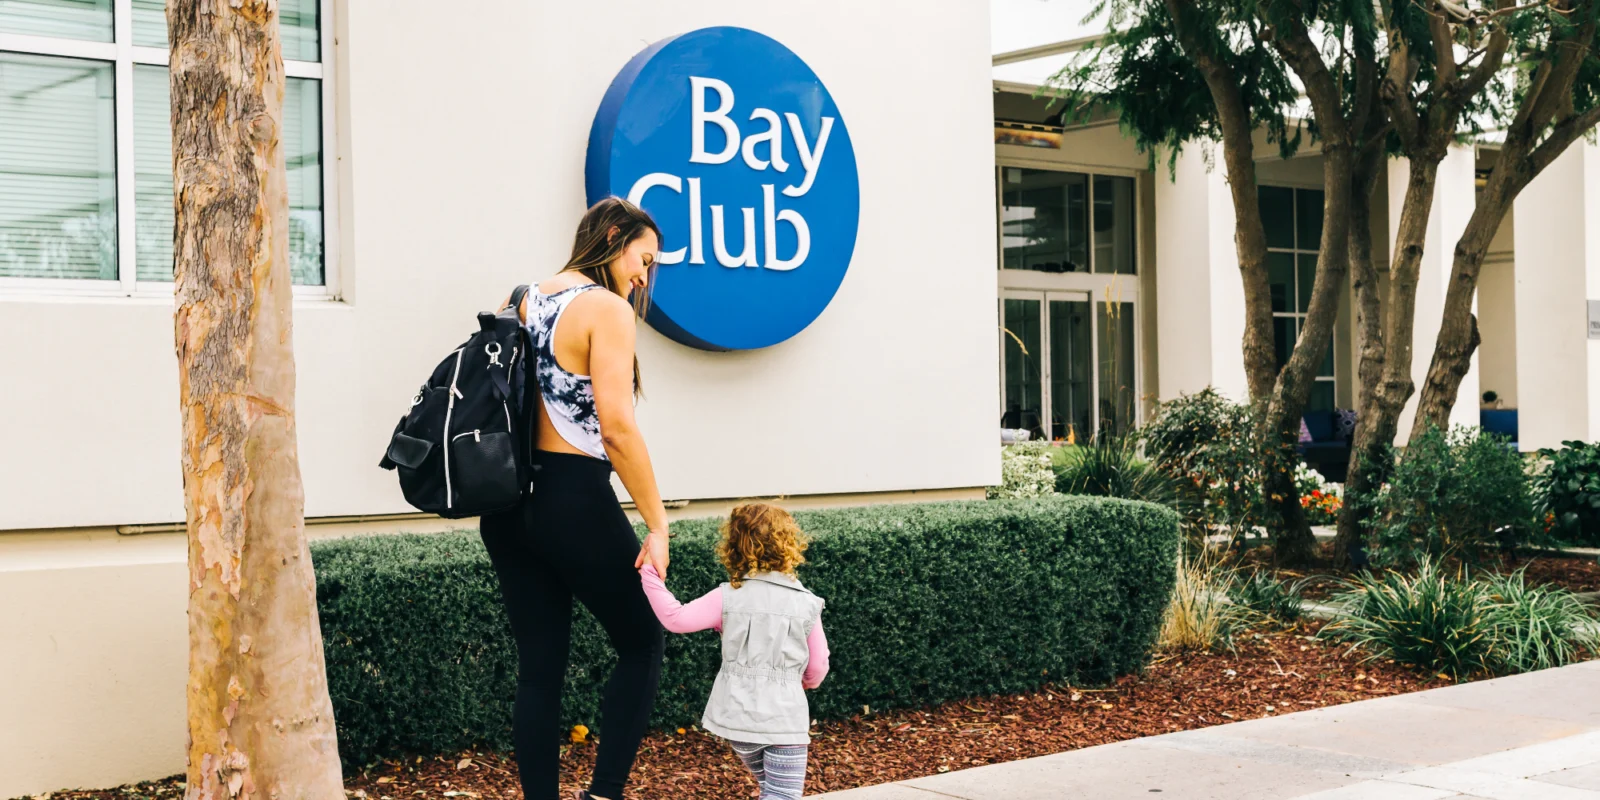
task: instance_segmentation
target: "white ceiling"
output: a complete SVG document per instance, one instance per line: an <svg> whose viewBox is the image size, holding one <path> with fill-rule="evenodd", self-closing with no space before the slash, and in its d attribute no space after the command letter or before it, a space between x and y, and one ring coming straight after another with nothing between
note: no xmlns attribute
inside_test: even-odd
<svg viewBox="0 0 1600 800"><path fill-rule="evenodd" d="M1072 40L1102 32L1106 27L1102 17L1084 25L1083 18L1096 6L1096 0L991 0L991 53L997 54Z"/></svg>

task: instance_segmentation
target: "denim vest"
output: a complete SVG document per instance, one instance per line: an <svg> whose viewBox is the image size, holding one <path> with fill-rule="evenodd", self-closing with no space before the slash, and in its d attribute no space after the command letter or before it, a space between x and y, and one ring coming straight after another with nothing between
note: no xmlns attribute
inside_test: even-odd
<svg viewBox="0 0 1600 800"><path fill-rule="evenodd" d="M725 582L719 589L722 596L722 663L702 718L702 728L729 741L758 744L805 744L809 742L809 707L802 684L802 674L809 660L808 637L819 616L825 602L808 591L797 579L781 573L762 572L746 577L738 589Z"/></svg>

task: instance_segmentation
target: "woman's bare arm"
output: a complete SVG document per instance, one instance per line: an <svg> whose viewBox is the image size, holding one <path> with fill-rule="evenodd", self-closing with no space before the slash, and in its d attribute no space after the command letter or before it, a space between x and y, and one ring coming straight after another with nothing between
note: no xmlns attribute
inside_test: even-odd
<svg viewBox="0 0 1600 800"><path fill-rule="evenodd" d="M651 533L635 566L652 563L664 577L668 559L666 541L668 524L646 445L634 414L634 360L636 337L636 317L629 303L614 295L608 295L597 306L590 335L589 368L603 444L614 468Z"/></svg>

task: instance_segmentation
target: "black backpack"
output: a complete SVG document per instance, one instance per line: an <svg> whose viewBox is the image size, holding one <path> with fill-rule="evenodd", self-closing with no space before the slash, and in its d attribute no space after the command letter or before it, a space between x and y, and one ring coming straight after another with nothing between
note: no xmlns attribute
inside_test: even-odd
<svg viewBox="0 0 1600 800"><path fill-rule="evenodd" d="M498 313L483 312L478 315L479 331L441 361L413 398L409 412L398 421L380 468L397 471L405 500L421 511L452 519L484 515L515 507L531 484L531 449L535 429L532 415L538 395L525 389L530 339L519 319L517 310L530 288L524 284L513 291L509 307Z"/></svg>

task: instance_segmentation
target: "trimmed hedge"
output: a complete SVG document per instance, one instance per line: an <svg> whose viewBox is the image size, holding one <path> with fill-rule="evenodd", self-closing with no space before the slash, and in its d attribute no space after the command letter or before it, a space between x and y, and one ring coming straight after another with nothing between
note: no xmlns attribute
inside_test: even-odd
<svg viewBox="0 0 1600 800"><path fill-rule="evenodd" d="M839 718L871 708L917 706L974 696L1025 691L1047 682L1099 683L1141 668L1156 640L1174 575L1179 520L1170 510L1149 504L1099 498L1061 497L1035 500L897 505L798 513L797 518L813 541L800 577L828 603L824 615L832 656L832 673L811 699L814 718ZM444 753L478 745L508 750L517 660L492 570L476 532L339 539L312 544L326 659L343 760L350 769L399 752ZM667 728L697 723L720 661L719 639L709 632L685 636L668 634L664 673L652 723ZM614 660L598 623L577 607L564 706L564 723L597 727L600 690ZM718 519L677 522L669 584L682 599L695 597L727 579L714 554Z"/></svg>

